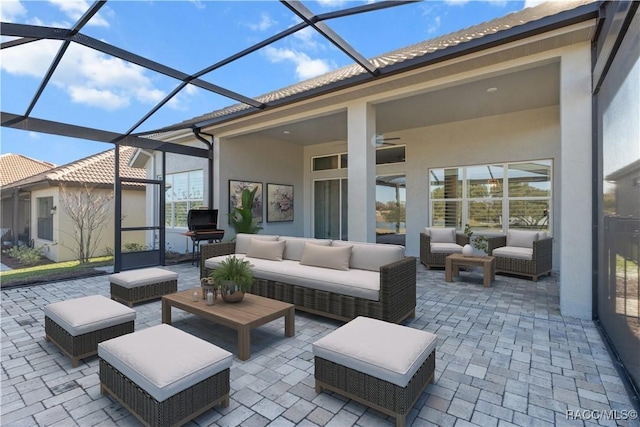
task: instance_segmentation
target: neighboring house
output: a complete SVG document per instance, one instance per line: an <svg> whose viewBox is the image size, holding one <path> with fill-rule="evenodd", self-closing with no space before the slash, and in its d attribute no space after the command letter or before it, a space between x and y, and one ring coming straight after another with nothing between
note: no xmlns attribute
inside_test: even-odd
<svg viewBox="0 0 640 427"><path fill-rule="evenodd" d="M61 197L61 185L72 192L81 190L84 185L106 195L114 194L114 158L115 150L111 149L43 172L5 185L0 190L3 212L12 210L16 199L29 207L24 217L21 216L19 224L27 224L18 230L24 243L32 242L35 247L43 247L43 254L48 258L57 262L77 259L73 234L73 224ZM145 225L145 186L137 184L123 186L123 224L138 226ZM130 178L145 178L145 170L131 167L128 164L136 149L131 147L120 147L120 176ZM110 214L99 236L99 243L95 255L103 255L114 247L114 220ZM124 243L144 244L144 233L137 233ZM110 203L110 210L113 211L113 199Z"/></svg>
<svg viewBox="0 0 640 427"><path fill-rule="evenodd" d="M397 50L370 60L376 67L395 71L380 78L370 78L362 66L352 65L257 98L258 102L281 103L257 114L248 105L235 105L176 125L184 128L153 137L203 148L193 129L215 136L213 207L220 210L219 227L227 229L227 237L233 237L226 214L229 210L229 179L261 183L266 196L268 182L294 186L293 222L267 222L265 211L262 233L319 237L373 242L376 238L376 177L405 176L406 188L406 253L418 256L420 231L426 226L452 224L462 230L467 223L478 233L505 233L510 228L541 228L554 236L554 270L559 270L563 314L590 318L592 307L591 271L592 129L591 63L598 4L584 0L546 3L453 33ZM168 175L190 173L206 183L207 161L191 159L188 167L178 161L168 161ZM265 197L262 204L268 207L270 200Z"/></svg>
<svg viewBox="0 0 640 427"><path fill-rule="evenodd" d="M0 222L0 237L3 244L16 244L19 242L28 242L29 217L30 207L30 198L23 195L23 197L18 197L18 203L2 203ZM23 179L50 170L56 166L52 163L36 160L23 155L17 154L7 153L0 155L0 188L3 188L15 182ZM13 232L14 228L17 232Z"/></svg>

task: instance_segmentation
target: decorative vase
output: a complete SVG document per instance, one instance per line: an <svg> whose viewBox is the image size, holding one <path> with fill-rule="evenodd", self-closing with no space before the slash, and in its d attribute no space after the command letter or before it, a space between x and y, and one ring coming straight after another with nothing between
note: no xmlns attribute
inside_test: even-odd
<svg viewBox="0 0 640 427"><path fill-rule="evenodd" d="M465 256L472 256L474 253L473 247L469 244L467 244L463 247L462 252L462 254Z"/></svg>
<svg viewBox="0 0 640 427"><path fill-rule="evenodd" d="M228 281L223 283L221 291L222 298L225 302L232 303L240 302L244 296L244 292L240 290L236 283Z"/></svg>

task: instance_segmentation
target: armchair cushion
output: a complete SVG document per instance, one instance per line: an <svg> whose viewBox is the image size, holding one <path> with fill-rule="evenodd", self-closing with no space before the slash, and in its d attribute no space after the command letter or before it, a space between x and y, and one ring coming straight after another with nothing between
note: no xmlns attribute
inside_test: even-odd
<svg viewBox="0 0 640 427"><path fill-rule="evenodd" d="M512 247L533 248L533 242L539 239L539 231L513 230L509 230L507 236L507 246Z"/></svg>
<svg viewBox="0 0 640 427"><path fill-rule="evenodd" d="M462 246L455 243L431 243L430 248L432 253L462 253Z"/></svg>
<svg viewBox="0 0 640 427"><path fill-rule="evenodd" d="M526 260L533 260L533 249L529 248L514 246L505 246L498 248L494 249L492 255L498 257L510 258Z"/></svg>
<svg viewBox="0 0 640 427"><path fill-rule="evenodd" d="M449 243L456 244L456 229L452 227L440 228L430 227L425 228L425 233L429 235L432 243Z"/></svg>

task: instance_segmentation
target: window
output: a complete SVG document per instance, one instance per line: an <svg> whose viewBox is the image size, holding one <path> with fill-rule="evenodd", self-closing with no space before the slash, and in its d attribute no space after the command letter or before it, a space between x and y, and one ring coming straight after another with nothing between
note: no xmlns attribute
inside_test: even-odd
<svg viewBox="0 0 640 427"><path fill-rule="evenodd" d="M461 230L467 223L473 231L488 232L505 232L509 229L523 229L550 230L549 219L552 196L551 160L536 161L500 164L478 165L430 170L429 190L431 207L430 218L430 226L455 227Z"/></svg>
<svg viewBox="0 0 640 427"><path fill-rule="evenodd" d="M312 158L312 171L334 170L339 169L346 169L348 166L348 153L340 153L331 155L315 157ZM376 165L399 163L405 163L405 156L406 146L397 146L376 148Z"/></svg>
<svg viewBox="0 0 640 427"><path fill-rule="evenodd" d="M192 209L197 209L203 206L204 186L203 171L201 170L186 172L166 175L166 214L165 219L167 227L187 227L187 212Z"/></svg>
<svg viewBox="0 0 640 427"><path fill-rule="evenodd" d="M37 238L46 240L53 241L53 197L46 197L42 198L37 198Z"/></svg>

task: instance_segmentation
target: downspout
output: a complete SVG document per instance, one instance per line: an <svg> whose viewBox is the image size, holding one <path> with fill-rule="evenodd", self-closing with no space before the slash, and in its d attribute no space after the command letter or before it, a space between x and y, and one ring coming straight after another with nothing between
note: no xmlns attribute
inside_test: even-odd
<svg viewBox="0 0 640 427"><path fill-rule="evenodd" d="M18 246L18 242L19 226L19 195L20 189L16 187L13 192L12 217L12 240L13 246ZM32 233L31 228L31 216L29 212L29 217L30 219L29 224L30 230L30 234ZM30 242L24 242L27 244Z"/></svg>
<svg viewBox="0 0 640 427"><path fill-rule="evenodd" d="M214 190L213 192L214 174L213 164L214 156L214 135L200 132L200 128L193 128L192 130L195 137L200 141L206 144L208 148L209 153L208 160L208 193L209 209L213 209L213 203ZM200 135L205 135L210 137L212 141L208 141Z"/></svg>

